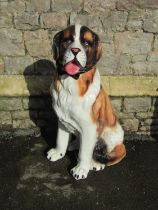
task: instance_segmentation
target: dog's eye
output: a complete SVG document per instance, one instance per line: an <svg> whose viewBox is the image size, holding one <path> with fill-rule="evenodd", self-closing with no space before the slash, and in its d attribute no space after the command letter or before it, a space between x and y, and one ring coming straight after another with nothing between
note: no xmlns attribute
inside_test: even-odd
<svg viewBox="0 0 158 210"><path fill-rule="evenodd" d="M82 44L86 47L90 46L88 45L90 44L86 41L85 40Z"/></svg>
<svg viewBox="0 0 158 210"><path fill-rule="evenodd" d="M72 40L68 39L66 40L64 40L63 43L67 45L71 44L72 42Z"/></svg>

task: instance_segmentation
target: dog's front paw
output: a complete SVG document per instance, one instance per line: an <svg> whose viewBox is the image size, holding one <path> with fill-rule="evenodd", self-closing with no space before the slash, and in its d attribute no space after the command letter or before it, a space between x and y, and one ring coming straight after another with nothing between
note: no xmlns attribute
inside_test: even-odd
<svg viewBox="0 0 158 210"><path fill-rule="evenodd" d="M85 166L82 165L82 167L79 163L78 165L74 167L71 171L71 172L73 176L76 180L82 179L86 179L89 171L89 168L91 167Z"/></svg>
<svg viewBox="0 0 158 210"><path fill-rule="evenodd" d="M62 158L64 155L56 149L53 148L51 149L47 152L47 159L54 162L54 161L58 161L57 160Z"/></svg>

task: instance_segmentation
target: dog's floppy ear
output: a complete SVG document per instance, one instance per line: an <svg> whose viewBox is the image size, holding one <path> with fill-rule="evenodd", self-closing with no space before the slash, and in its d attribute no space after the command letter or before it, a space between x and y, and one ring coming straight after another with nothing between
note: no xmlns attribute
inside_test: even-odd
<svg viewBox="0 0 158 210"><path fill-rule="evenodd" d="M52 48L53 50L53 54L54 60L57 60L59 57L59 49L60 41L61 33L63 32L59 32L54 36L53 40L53 44Z"/></svg>

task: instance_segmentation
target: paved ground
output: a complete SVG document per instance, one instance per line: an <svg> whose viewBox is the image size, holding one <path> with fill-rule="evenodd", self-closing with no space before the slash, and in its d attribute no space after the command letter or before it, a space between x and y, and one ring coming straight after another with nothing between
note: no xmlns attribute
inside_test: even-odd
<svg viewBox="0 0 158 210"><path fill-rule="evenodd" d="M46 210L44 209L52 210L67 210L80 209L85 210L90 209L101 210L99 209L110 210L158 210L158 204L158 143L154 142L126 142L127 152L127 156L120 164L110 167L105 168L103 172L90 172L88 179L80 181L75 181L69 173L70 168L76 163L75 153L68 153L65 158L56 163L49 162L45 157L45 153L48 148L47 144L43 138L22 138L18 137L15 139L0 139L0 210Z"/></svg>

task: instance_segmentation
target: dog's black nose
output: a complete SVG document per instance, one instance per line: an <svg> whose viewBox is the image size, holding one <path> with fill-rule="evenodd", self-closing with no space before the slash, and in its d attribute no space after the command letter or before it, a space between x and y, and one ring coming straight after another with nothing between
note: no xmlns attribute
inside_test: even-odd
<svg viewBox="0 0 158 210"><path fill-rule="evenodd" d="M77 55L81 50L78 48L71 48L72 53L75 55Z"/></svg>

